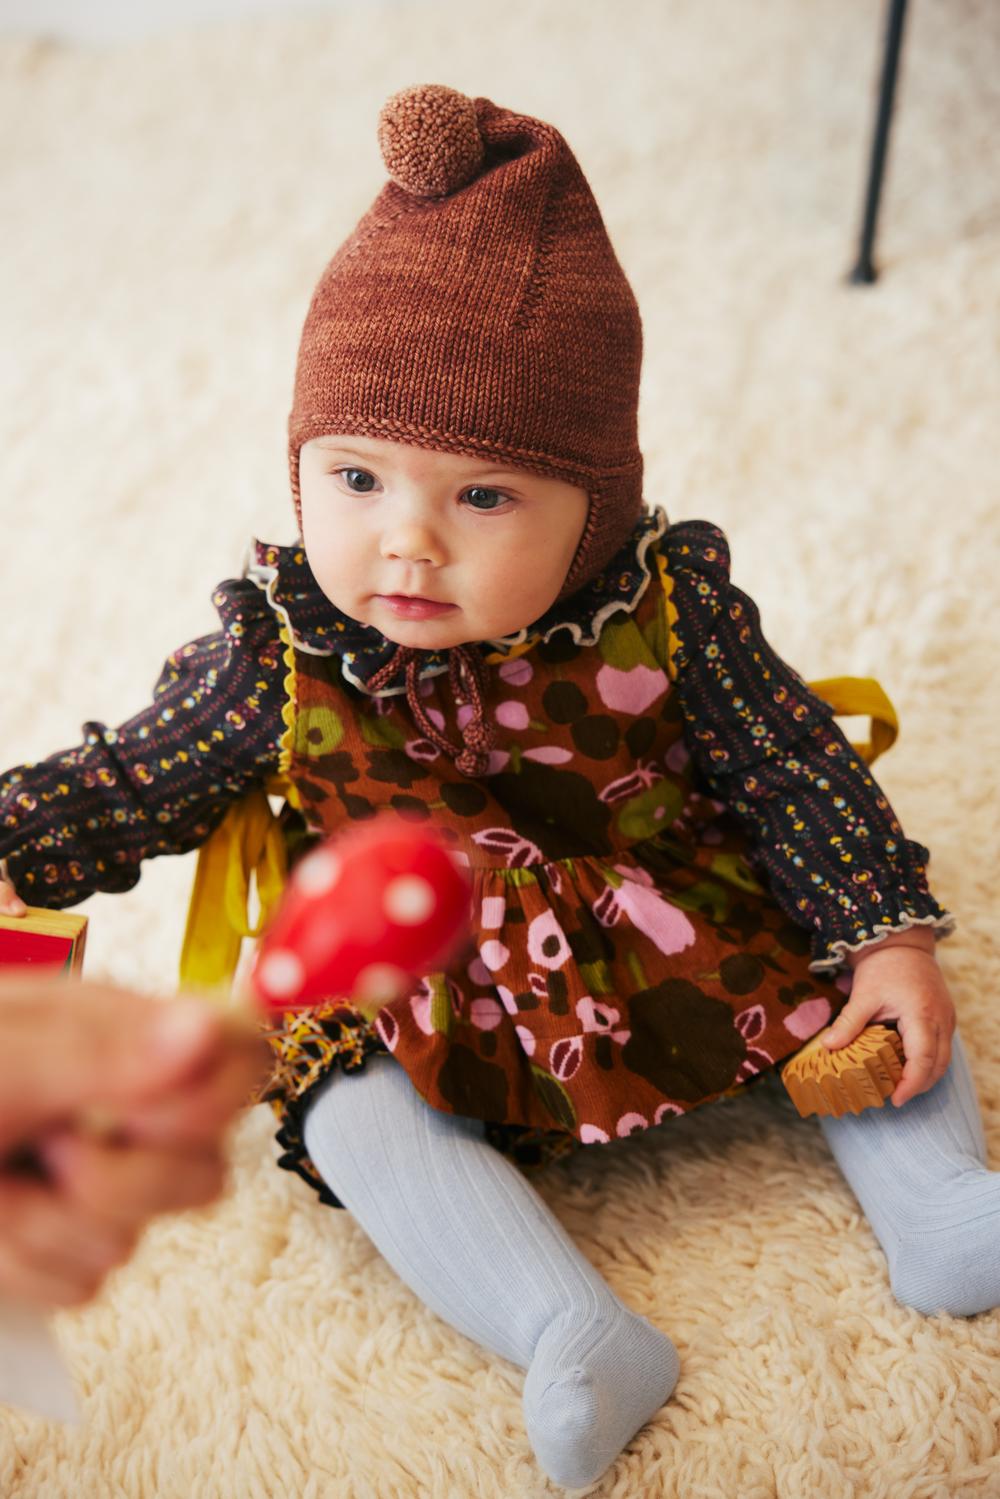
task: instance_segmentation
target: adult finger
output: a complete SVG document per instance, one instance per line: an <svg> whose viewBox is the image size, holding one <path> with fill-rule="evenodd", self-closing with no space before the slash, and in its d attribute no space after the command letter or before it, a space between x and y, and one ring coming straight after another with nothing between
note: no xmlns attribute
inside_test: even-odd
<svg viewBox="0 0 1000 1499"><path fill-rule="evenodd" d="M91 1299L99 1288L103 1278L99 1275L85 1275L67 1276L51 1274L24 1260L17 1249L0 1239L0 1293L16 1301L30 1303L41 1308L70 1307L79 1305Z"/></svg>
<svg viewBox="0 0 1000 1499"><path fill-rule="evenodd" d="M225 1030L222 1017L194 1000L159 1002L105 984L69 981L61 977L39 978L21 973L4 973L0 987L0 1150L35 1136L40 1125L69 1117L85 1103L130 1104L162 1092L205 1065L224 1043Z"/></svg>
<svg viewBox="0 0 1000 1499"><path fill-rule="evenodd" d="M27 1265L46 1275L94 1288L109 1270L125 1261L133 1249L137 1235L135 1225L98 1221L54 1193L50 1186L34 1181L7 1177L0 1180L0 1219L4 1244L9 1255L16 1255Z"/></svg>
<svg viewBox="0 0 1000 1499"><path fill-rule="evenodd" d="M75 1208L98 1223L138 1227L155 1214L207 1205L221 1194L226 1184L226 1162L220 1150L203 1146L196 1149L161 1149L108 1145L77 1134L65 1134L41 1144L38 1151L57 1188Z"/></svg>
<svg viewBox="0 0 1000 1499"><path fill-rule="evenodd" d="M246 1044L236 1045L200 1077L183 1087L122 1114L122 1128L132 1142L139 1144L180 1147L215 1141L239 1110L256 1101L256 1094L273 1064L265 1042L253 1037Z"/></svg>

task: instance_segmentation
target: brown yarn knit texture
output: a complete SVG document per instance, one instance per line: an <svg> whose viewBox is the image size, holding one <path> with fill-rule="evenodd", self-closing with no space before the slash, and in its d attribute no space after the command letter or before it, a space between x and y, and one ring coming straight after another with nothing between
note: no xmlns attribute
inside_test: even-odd
<svg viewBox="0 0 1000 1499"><path fill-rule="evenodd" d="M301 527L298 451L311 438L329 433L360 434L499 461L582 486L591 500L585 531L559 597L565 597L601 570L627 538L642 510L642 458L638 445L637 416L642 344L639 307L615 254L591 189L561 134L549 124L440 85L418 85L391 96L379 116L378 135L390 180L326 267L314 292L301 335L289 429L290 484Z"/></svg>

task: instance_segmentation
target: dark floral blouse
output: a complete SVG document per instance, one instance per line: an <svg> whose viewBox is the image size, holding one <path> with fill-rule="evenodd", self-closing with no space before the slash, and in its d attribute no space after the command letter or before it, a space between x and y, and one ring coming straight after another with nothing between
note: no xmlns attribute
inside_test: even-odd
<svg viewBox="0 0 1000 1499"><path fill-rule="evenodd" d="M661 559L674 581L677 677L687 744L708 793L724 802L746 831L749 858L786 914L812 934L813 969L837 970L851 951L893 930L924 923L943 936L955 924L927 889L928 849L906 838L886 798L833 719L833 713L767 645L754 601L729 581L729 547L721 530L701 520L668 525L661 510L642 518L631 539L597 579L531 626L531 636L544 641L559 629L586 643L611 611L634 608ZM166 659L149 706L115 729L93 720L83 724L83 743L0 775L0 858L28 904L54 908L72 906L96 891L123 892L137 884L143 859L190 851L205 842L235 799L263 785L278 768L285 691L280 622L305 651L340 656L345 677L361 689L393 652L385 637L340 613L320 591L300 545L276 546L254 541L243 577L224 580L211 595L223 628L178 648ZM445 670L444 656L428 651L422 675ZM528 633L523 631L489 647L514 649Z"/></svg>

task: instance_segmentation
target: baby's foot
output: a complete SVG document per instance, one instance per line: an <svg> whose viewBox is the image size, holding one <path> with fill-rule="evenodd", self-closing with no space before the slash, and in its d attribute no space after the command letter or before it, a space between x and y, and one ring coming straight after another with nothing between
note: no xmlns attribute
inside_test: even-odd
<svg viewBox="0 0 1000 1499"><path fill-rule="evenodd" d="M525 1380L523 1400L526 1430L539 1463L553 1481L569 1488L587 1485L601 1476L634 1434L655 1414L673 1392L679 1373L679 1355L669 1337L616 1300L593 1310L588 1320L576 1310L563 1314L549 1325L539 1339Z"/></svg>

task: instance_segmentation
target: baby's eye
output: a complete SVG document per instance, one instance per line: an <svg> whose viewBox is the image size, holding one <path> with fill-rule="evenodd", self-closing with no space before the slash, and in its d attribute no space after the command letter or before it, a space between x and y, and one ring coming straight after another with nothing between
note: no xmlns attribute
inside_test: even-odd
<svg viewBox="0 0 1000 1499"><path fill-rule="evenodd" d="M336 469L336 473L345 477L345 481L354 493L369 493L374 482L373 476L367 471L351 467ZM366 481L359 487L355 487L351 476L359 476L361 480Z"/></svg>
<svg viewBox="0 0 1000 1499"><path fill-rule="evenodd" d="M491 488L477 487L471 488L465 492L465 497L473 510L486 511L494 510L504 503L507 497L501 492Z"/></svg>

